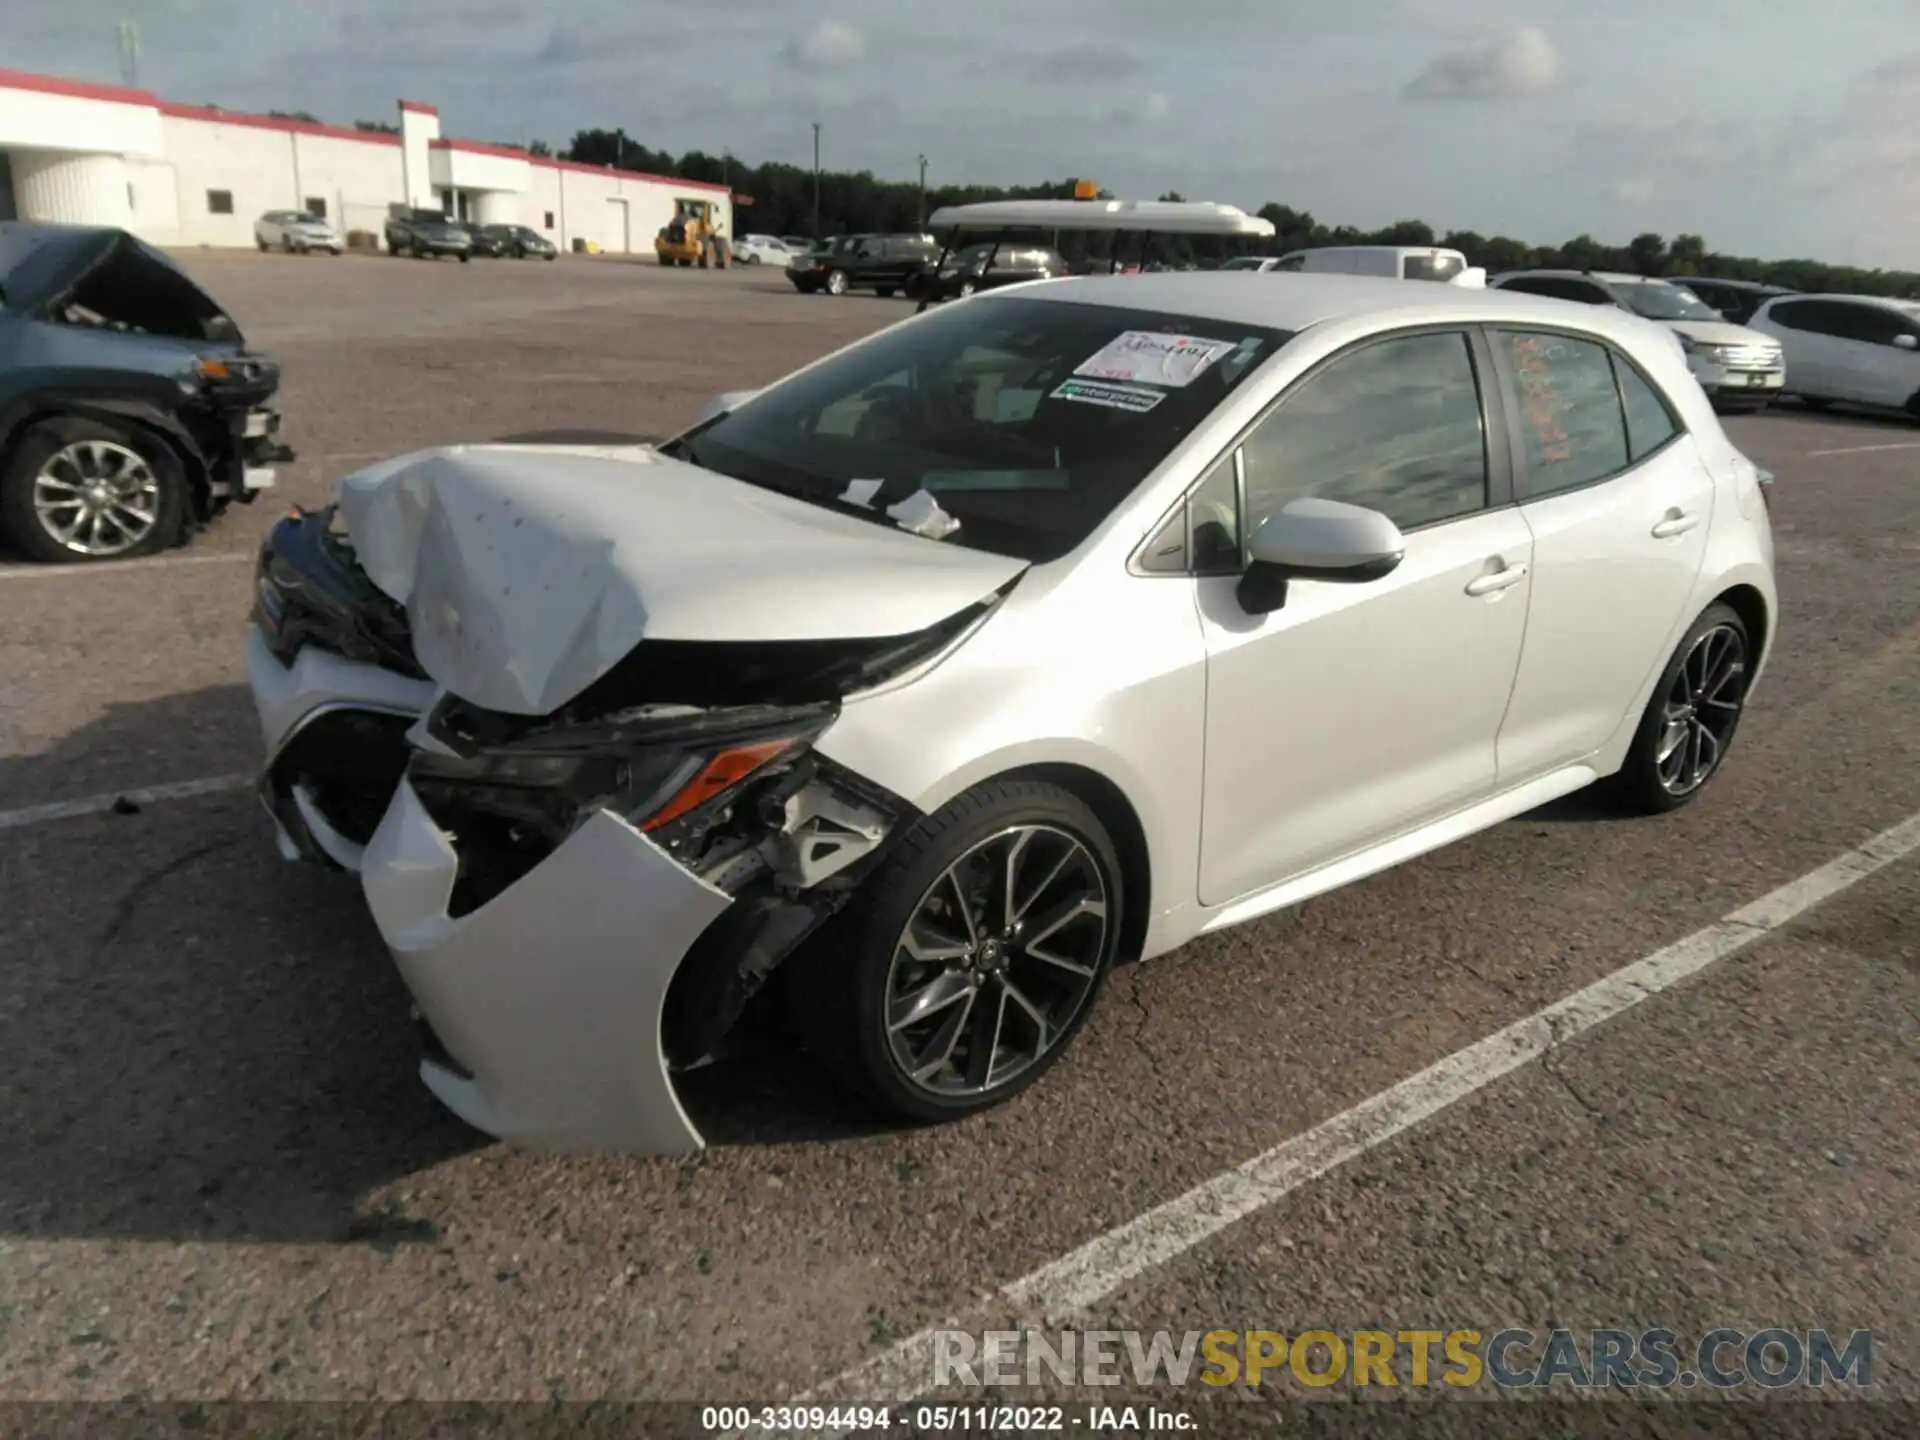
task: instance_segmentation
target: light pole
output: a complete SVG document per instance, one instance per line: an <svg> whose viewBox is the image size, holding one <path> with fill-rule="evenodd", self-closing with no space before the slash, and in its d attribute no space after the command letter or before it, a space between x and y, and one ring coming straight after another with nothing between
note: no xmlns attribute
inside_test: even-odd
<svg viewBox="0 0 1920 1440"><path fill-rule="evenodd" d="M820 142L821 122L812 122L814 152L813 163L813 220L812 227L813 237L817 242L821 237L820 202Z"/></svg>
<svg viewBox="0 0 1920 1440"><path fill-rule="evenodd" d="M926 176L928 161L924 154L920 154L918 158L919 172L919 198L917 212L917 229L923 229L925 224L926 186Z"/></svg>

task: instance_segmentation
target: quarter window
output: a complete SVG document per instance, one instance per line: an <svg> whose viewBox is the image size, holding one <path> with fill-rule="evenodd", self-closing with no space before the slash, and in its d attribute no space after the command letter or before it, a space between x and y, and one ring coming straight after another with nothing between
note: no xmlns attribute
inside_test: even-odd
<svg viewBox="0 0 1920 1440"><path fill-rule="evenodd" d="M1636 465L1680 433L1680 427L1653 384L1619 354L1613 357L1613 374L1620 387L1620 408L1627 418L1627 449Z"/></svg>
<svg viewBox="0 0 1920 1440"><path fill-rule="evenodd" d="M1479 511L1486 503L1488 468L1479 389L1468 338L1457 331L1390 338L1333 360L1302 382L1247 438L1243 446L1246 523L1250 531L1295 498L1318 497L1369 507L1386 514L1405 530Z"/></svg>
<svg viewBox="0 0 1920 1440"><path fill-rule="evenodd" d="M1527 493L1531 499L1572 489L1606 478L1629 465L1629 445L1621 398L1607 351L1601 344L1548 333L1500 331L1497 338L1514 373L1520 415L1519 428L1527 471Z"/></svg>

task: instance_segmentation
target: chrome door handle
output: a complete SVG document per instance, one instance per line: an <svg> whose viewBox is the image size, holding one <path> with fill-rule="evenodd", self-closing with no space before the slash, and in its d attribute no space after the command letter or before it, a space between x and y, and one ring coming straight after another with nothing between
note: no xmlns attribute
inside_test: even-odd
<svg viewBox="0 0 1920 1440"><path fill-rule="evenodd" d="M1698 515L1678 512L1670 514L1654 526L1651 532L1654 537L1663 539L1675 537L1686 533L1697 527L1700 522Z"/></svg>
<svg viewBox="0 0 1920 1440"><path fill-rule="evenodd" d="M1505 590L1521 582L1529 572L1526 564L1518 564L1499 571L1480 575L1465 586L1466 595L1477 597Z"/></svg>

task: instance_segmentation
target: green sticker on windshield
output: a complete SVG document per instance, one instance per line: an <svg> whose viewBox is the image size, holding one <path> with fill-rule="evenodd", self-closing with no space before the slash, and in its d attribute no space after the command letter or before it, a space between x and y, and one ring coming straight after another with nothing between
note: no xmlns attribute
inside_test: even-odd
<svg viewBox="0 0 1920 1440"><path fill-rule="evenodd" d="M1141 414L1149 412L1166 398L1164 393L1145 386L1069 378L1051 392L1050 397Z"/></svg>

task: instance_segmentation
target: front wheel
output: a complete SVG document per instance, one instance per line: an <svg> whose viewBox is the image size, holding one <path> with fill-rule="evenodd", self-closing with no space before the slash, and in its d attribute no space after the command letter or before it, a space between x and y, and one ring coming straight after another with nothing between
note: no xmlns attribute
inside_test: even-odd
<svg viewBox="0 0 1920 1440"><path fill-rule="evenodd" d="M112 425L75 418L43 421L28 428L15 445L0 479L0 529L31 558L47 562L97 562L149 554L164 548L179 532L185 506L185 483L178 458L159 441Z"/></svg>
<svg viewBox="0 0 1920 1440"><path fill-rule="evenodd" d="M1717 602L1701 614L1684 636L1654 690L1624 764L1611 783L1617 795L1630 808L1645 813L1664 813L1691 802L1719 770L1742 716L1751 677L1751 641L1744 621L1731 607Z"/></svg>
<svg viewBox="0 0 1920 1440"><path fill-rule="evenodd" d="M825 288L827 293L837 296L845 295L848 287L849 279L845 271L835 269L829 272L825 279Z"/></svg>
<svg viewBox="0 0 1920 1440"><path fill-rule="evenodd" d="M1064 1052L1091 1011L1117 949L1125 901L1117 855L1106 829L1090 807L1069 791L1038 781L1008 780L983 784L913 826L843 912L782 971L807 1045L853 1091L886 1111L921 1121L953 1119L995 1106L1037 1080Z"/></svg>

